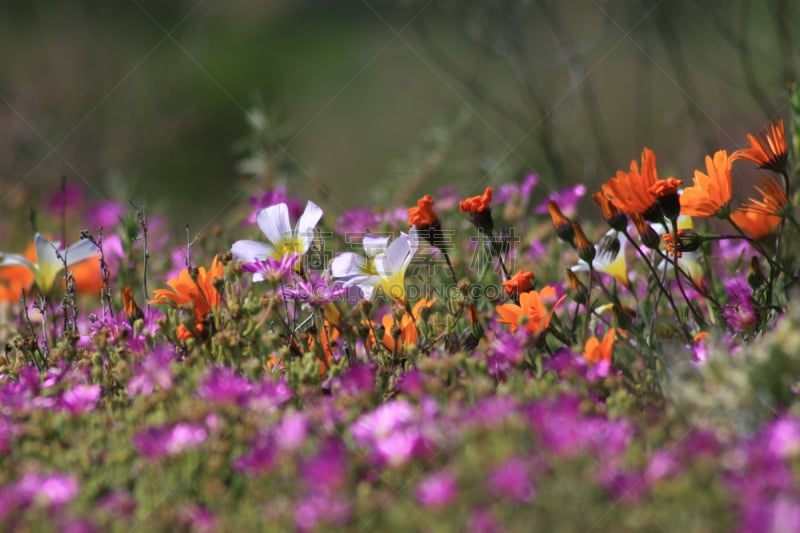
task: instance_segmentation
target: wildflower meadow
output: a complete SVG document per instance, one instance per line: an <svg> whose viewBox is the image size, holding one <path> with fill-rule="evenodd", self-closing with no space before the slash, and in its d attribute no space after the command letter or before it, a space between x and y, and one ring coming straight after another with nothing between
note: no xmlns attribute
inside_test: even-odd
<svg viewBox="0 0 800 533"><path fill-rule="evenodd" d="M648 145L619 162L615 175L553 190L543 187L534 168L503 182L487 178L474 190L458 182L425 189L415 202L375 204L336 213L324 197L293 186L292 171L274 169L250 183L226 217L201 230L176 231L171 215L121 198L93 200L78 181L67 179L41 195L36 215L10 228L0 249L0 531L183 531L674 532L800 532L800 187L800 89L792 89L784 114L751 124L736 150L714 150L688 167L665 161ZM249 153L249 164L271 154Z"/></svg>

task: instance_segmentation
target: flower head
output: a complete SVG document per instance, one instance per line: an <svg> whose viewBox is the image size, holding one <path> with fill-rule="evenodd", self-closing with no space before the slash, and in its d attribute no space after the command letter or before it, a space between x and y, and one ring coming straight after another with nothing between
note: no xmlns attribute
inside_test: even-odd
<svg viewBox="0 0 800 533"><path fill-rule="evenodd" d="M95 257L98 253L97 247L89 240L81 240L65 249L60 249L60 243L50 241L38 232L34 239L36 258L35 262L22 255L0 253L0 268L8 266L22 266L28 269L33 275L33 282L43 294L49 294L52 290L58 276L66 266L68 268L82 261Z"/></svg>
<svg viewBox="0 0 800 533"><path fill-rule="evenodd" d="M775 231L779 225L781 220L779 216L766 215L761 212L746 210L741 207L731 214L731 220L749 237L755 239L761 239L769 235Z"/></svg>
<svg viewBox="0 0 800 533"><path fill-rule="evenodd" d="M741 159L745 159L750 161L762 168L772 170L779 173L785 173L788 157L788 151L785 136L783 121L779 119L767 125L768 130L767 133L756 136L748 134L747 138L750 144L750 148L745 149L734 152L731 156L732 160Z"/></svg>
<svg viewBox="0 0 800 533"><path fill-rule="evenodd" d="M382 242L377 239L367 243L365 238L365 249L368 255L365 261L355 258L353 254L339 263L332 264L332 272L335 277L352 273L345 285L358 285L365 294L370 291L365 291L366 287L380 288L386 296L396 300L405 300L406 296L405 285L405 274L419 246L418 233L416 227L412 226L408 234L403 233L389 245L385 244L388 240ZM380 250L382 245L385 249L375 254L370 262L370 253ZM356 273L360 268L364 274ZM337 266L337 270L333 271L333 266Z"/></svg>
<svg viewBox="0 0 800 533"><path fill-rule="evenodd" d="M694 171L693 186L685 189L681 199L681 211L683 215L704 217L717 216L724 218L728 213L729 206L732 196L731 159L725 150L715 152L713 159L707 155L705 159L707 175L699 170Z"/></svg>
<svg viewBox="0 0 800 533"><path fill-rule="evenodd" d="M421 229L428 227L426 226L435 225L438 221L438 217L432 208L435 202L430 195L425 195L417 201L417 207L412 207L407 209L409 226L415 226Z"/></svg>
<svg viewBox="0 0 800 533"><path fill-rule="evenodd" d="M259 227L270 243L248 240L240 240L233 244L232 251L234 259L246 263L251 263L259 259L263 261L270 257L277 260L293 253L304 256L308 251L314 238L314 229L321 218L323 213L320 207L309 200L293 231L290 222L288 205L284 203L276 204L258 211L256 219ZM264 276L257 272L253 276L253 281L262 281Z"/></svg>
<svg viewBox="0 0 800 533"><path fill-rule="evenodd" d="M488 186L482 195L472 196L460 202L460 211L470 213L470 215L474 216L485 211L490 208L490 202L492 198L492 187Z"/></svg>
<svg viewBox="0 0 800 533"><path fill-rule="evenodd" d="M741 206L741 211L755 213L767 216L776 216L780 217L788 215L791 208L783 186L777 179L762 179L760 182L761 186L755 186L755 190L762 195L762 199L758 200L751 197L748 203Z"/></svg>
<svg viewBox="0 0 800 533"><path fill-rule="evenodd" d="M602 342L596 337L592 336L585 343L583 355L587 362L591 365L595 365L601 362L611 363L612 351L616 333L616 328L610 328L605 335Z"/></svg>
<svg viewBox="0 0 800 533"><path fill-rule="evenodd" d="M496 322L510 325L511 331L516 331L521 322L525 321L525 328L529 333L540 334L548 327L555 309L563 300L566 296L562 296L548 312L543 301L555 296L555 289L551 286L546 286L540 291L533 290L521 293L519 299L519 304L509 303L498 305L496 309L500 317Z"/></svg>
<svg viewBox="0 0 800 533"><path fill-rule="evenodd" d="M404 313L398 324L391 313L384 315L382 321L385 331L383 342L389 350L395 350L395 341L391 332L395 325L399 328L398 347L400 348L410 346L416 344L419 334L416 325L416 321L420 320L421 314L423 308L429 309L436 301L423 298L418 301L414 306L412 310L412 317L408 313Z"/></svg>
<svg viewBox="0 0 800 533"><path fill-rule="evenodd" d="M224 267L215 256L208 271L202 266L197 269L194 278L189 269L185 269L180 272L179 277L170 279L167 283L173 290L163 289L154 290L154 296L150 303L161 304L166 303L173 306L186 305L191 304L193 308L194 320L194 333L201 334L205 331L206 316L220 307L220 296L214 284L215 280L224 275ZM178 329L177 334L179 339L186 340L194 334L181 324Z"/></svg>
<svg viewBox="0 0 800 533"><path fill-rule="evenodd" d="M512 297L531 289L535 278L534 273L523 270L519 270L509 279L503 282L503 288L506 295Z"/></svg>
<svg viewBox="0 0 800 533"><path fill-rule="evenodd" d="M649 190L658 180L656 168L656 158L652 150L644 148L641 158L642 162L641 173L636 159L631 161L629 172L618 170L616 176L601 186L603 192L621 211L629 215L639 213L649 218L656 203L656 195Z"/></svg>
<svg viewBox="0 0 800 533"><path fill-rule="evenodd" d="M343 252L336 255L330 265L331 275L336 278L342 278L346 286L356 286L360 288L364 299L371 299L374 289L380 285L380 278L375 263L375 258L379 255L387 252L389 237L367 233L362 240L362 244L365 252L365 256L360 255L353 252Z"/></svg>

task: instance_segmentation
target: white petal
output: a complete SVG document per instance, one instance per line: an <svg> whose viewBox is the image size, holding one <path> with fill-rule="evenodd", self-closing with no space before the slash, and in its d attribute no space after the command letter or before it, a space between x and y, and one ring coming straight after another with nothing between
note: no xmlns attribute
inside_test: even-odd
<svg viewBox="0 0 800 533"><path fill-rule="evenodd" d="M308 201L304 211L297 223L296 231L299 236L301 234L312 233L314 229L323 215L322 209L314 203L310 201Z"/></svg>
<svg viewBox="0 0 800 533"><path fill-rule="evenodd" d="M0 267L7 266L24 266L32 270L36 268L33 263L23 256L18 254L10 254L0 253Z"/></svg>
<svg viewBox="0 0 800 533"><path fill-rule="evenodd" d="M98 247L89 240L85 239L75 243L69 247L62 254L65 258L68 266L92 257L99 253Z"/></svg>
<svg viewBox="0 0 800 533"><path fill-rule="evenodd" d="M375 259L376 268L381 275L390 276L403 268L410 254L410 247L409 236L402 232L400 236L394 240L388 247L385 253L378 255ZM381 259L379 268L379 257Z"/></svg>
<svg viewBox="0 0 800 533"><path fill-rule="evenodd" d="M291 238L292 232L289 217L288 208L285 203L281 203L260 210L257 214L257 222L260 229L272 244L276 245L285 239Z"/></svg>
<svg viewBox="0 0 800 533"><path fill-rule="evenodd" d="M363 247L368 257L374 257L377 255L386 251L388 244L389 238L388 236L384 237L373 234L365 234L362 241Z"/></svg>
<svg viewBox="0 0 800 533"><path fill-rule="evenodd" d="M331 275L338 278L363 274L366 261L362 256L351 252L345 252L339 254L332 260L330 265Z"/></svg>
<svg viewBox="0 0 800 533"><path fill-rule="evenodd" d="M271 255L274 250L272 247L259 241L247 240L241 240L234 243L232 247L232 254L234 259L242 262L243 263L250 263L255 262L256 259L265 260Z"/></svg>
<svg viewBox="0 0 800 533"><path fill-rule="evenodd" d="M34 242L37 254L37 263L40 268L44 265L48 265L47 269L51 269L58 265L59 267L63 266L56 254L56 248L57 244L50 241L45 237L39 233L36 233Z"/></svg>

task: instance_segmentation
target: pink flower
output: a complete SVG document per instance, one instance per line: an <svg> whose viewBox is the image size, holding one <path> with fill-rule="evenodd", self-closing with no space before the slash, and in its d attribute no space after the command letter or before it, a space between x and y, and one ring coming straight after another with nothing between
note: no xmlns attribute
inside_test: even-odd
<svg viewBox="0 0 800 533"><path fill-rule="evenodd" d="M101 385L93 385L81 384L64 391L60 400L60 407L70 413L74 415L87 412L94 410L101 394Z"/></svg>
<svg viewBox="0 0 800 533"><path fill-rule="evenodd" d="M441 471L430 475L421 481L417 487L416 492L416 499L425 507L433 509L440 508L446 506L456 498L457 492L457 485L455 477L447 471Z"/></svg>
<svg viewBox="0 0 800 533"><path fill-rule="evenodd" d="M207 437L207 430L199 425L187 423L179 423L173 426L150 427L136 433L133 437L133 445L140 454L150 459L156 459L168 455L176 455L205 441Z"/></svg>

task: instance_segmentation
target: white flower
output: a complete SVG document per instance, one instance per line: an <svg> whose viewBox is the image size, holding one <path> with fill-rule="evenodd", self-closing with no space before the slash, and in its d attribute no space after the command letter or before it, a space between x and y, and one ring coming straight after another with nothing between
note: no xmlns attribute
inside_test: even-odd
<svg viewBox="0 0 800 533"><path fill-rule="evenodd" d="M67 267L91 257L98 253L98 249L90 240L82 240L70 246L65 250L60 249L60 242L52 242L37 232L34 241L37 257L37 263L33 262L21 255L15 254L0 253L0 267L7 266L26 266L34 275L34 283L43 294L48 294L52 289L59 274L63 269L65 262Z"/></svg>
<svg viewBox="0 0 800 533"><path fill-rule="evenodd" d="M269 257L278 260L293 253L304 255L309 249L314 239L314 229L321 218L323 213L320 207L308 200L305 210L298 221L293 231L289 217L288 206L284 203L277 204L258 211L256 219L259 227L266 237L269 243L250 240L240 240L233 244L232 250L233 258L246 264L260 260L264 261ZM263 281L263 276L259 273L255 273L252 281Z"/></svg>
<svg viewBox="0 0 800 533"><path fill-rule="evenodd" d="M628 278L626 255L627 238L622 234L613 229L609 230L597 246L595 244L596 254L592 264L593 269L598 272L602 272L612 276L625 286L630 288L630 282ZM589 264L580 258L578 264L571 267L571 271L589 271Z"/></svg>
<svg viewBox="0 0 800 533"><path fill-rule="evenodd" d="M363 238L362 243L366 256L362 256L352 252L339 253L332 261L330 267L332 277L343 279L345 286L356 286L360 288L364 299L370 300L375 287L381 284L375 264L375 257L386 252L389 238L367 233Z"/></svg>
<svg viewBox="0 0 800 533"><path fill-rule="evenodd" d="M340 253L331 263L331 272L334 277L345 278L345 286L358 286L361 290L365 299L370 299L373 295L375 289L380 288L385 295L397 300L404 300L406 296L404 280L405 273L419 246L419 241L416 227L412 226L408 234L403 233L389 245L388 238L373 235L366 235L363 242L366 258L351 252Z"/></svg>

